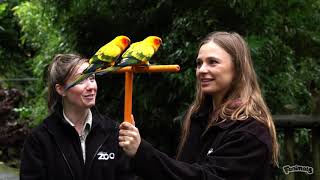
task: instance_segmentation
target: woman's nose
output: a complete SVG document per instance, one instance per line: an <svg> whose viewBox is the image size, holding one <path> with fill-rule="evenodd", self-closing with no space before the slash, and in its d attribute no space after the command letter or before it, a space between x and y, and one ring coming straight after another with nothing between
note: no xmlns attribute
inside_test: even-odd
<svg viewBox="0 0 320 180"><path fill-rule="evenodd" d="M86 85L86 89L88 90L97 89L97 85L95 80L87 80Z"/></svg>
<svg viewBox="0 0 320 180"><path fill-rule="evenodd" d="M204 73L208 72L208 68L206 64L204 62L198 69L198 70L200 73Z"/></svg>

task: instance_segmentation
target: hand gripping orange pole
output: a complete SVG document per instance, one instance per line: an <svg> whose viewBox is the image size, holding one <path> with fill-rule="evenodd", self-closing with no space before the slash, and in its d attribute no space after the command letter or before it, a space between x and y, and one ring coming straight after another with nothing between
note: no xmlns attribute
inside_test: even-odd
<svg viewBox="0 0 320 180"><path fill-rule="evenodd" d="M176 72L180 71L180 66L178 65L152 65L148 66L130 66L122 68L114 72L115 73L125 73L125 92L124 111L124 121L128 122L132 124L131 113L132 115L132 103L133 75L135 73L143 73L162 72Z"/></svg>

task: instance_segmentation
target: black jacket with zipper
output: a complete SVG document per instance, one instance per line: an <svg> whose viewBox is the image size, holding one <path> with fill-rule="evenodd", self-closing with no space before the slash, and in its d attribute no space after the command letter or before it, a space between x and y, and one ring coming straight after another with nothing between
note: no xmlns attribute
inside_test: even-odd
<svg viewBox="0 0 320 180"><path fill-rule="evenodd" d="M86 139L86 162L83 161L82 152L79 136L75 129L63 119L62 110L58 108L56 112L52 113L49 117L45 119L43 123L33 130L30 136L26 139L22 153L20 173L20 180L87 180L91 179L98 180L102 179L115 180L128 180L134 177L129 167L129 159L118 145L118 124L114 121L108 118L104 117L93 111L92 126L90 131Z"/></svg>
<svg viewBox="0 0 320 180"><path fill-rule="evenodd" d="M182 152L179 160L174 159L169 157L165 154L152 147L147 141L142 140L137 152L131 163L137 175L149 180L203 180L270 180L272 167L271 162L272 150L271 137L267 128L263 124L252 118L244 120L228 121L215 125L205 131L208 119L208 113L196 113L191 119L190 133Z"/></svg>

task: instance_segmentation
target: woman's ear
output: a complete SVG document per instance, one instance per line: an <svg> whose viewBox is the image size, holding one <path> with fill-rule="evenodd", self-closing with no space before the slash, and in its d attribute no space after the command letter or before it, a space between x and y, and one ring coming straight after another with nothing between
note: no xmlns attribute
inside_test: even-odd
<svg viewBox="0 0 320 180"><path fill-rule="evenodd" d="M65 96L64 87L59 84L56 84L55 87L56 92L61 96Z"/></svg>

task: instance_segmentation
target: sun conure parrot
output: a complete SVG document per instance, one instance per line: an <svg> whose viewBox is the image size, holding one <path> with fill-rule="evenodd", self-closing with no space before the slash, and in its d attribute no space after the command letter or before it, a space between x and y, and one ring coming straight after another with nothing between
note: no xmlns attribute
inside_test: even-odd
<svg viewBox="0 0 320 180"><path fill-rule="evenodd" d="M74 81L70 84L69 84L65 87L65 91L69 89L77 84L87 78L98 70L106 68L115 64L115 62L124 51L130 44L131 40L126 36L120 35L122 36L118 36L111 41L100 48L89 60L89 65L83 72L81 76L80 76Z"/></svg>
<svg viewBox="0 0 320 180"><path fill-rule="evenodd" d="M107 68L103 70L98 73L99 75L113 71L114 71L126 66L145 65L149 65L149 61L151 58L159 48L162 42L161 38L160 38L156 36L149 36L142 41L141 41L131 44L129 48L122 54L122 60L118 63L117 63L113 66Z"/></svg>

